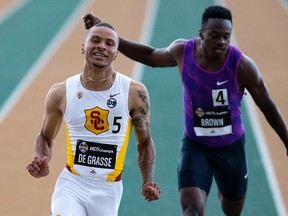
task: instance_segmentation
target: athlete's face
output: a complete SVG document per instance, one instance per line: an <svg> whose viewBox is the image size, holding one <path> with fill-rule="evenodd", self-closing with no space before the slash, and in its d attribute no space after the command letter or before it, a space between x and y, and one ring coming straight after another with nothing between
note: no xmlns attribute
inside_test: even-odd
<svg viewBox="0 0 288 216"><path fill-rule="evenodd" d="M207 55L213 58L219 58L226 57L227 50L229 49L231 33L232 33L232 24L229 20L217 18L210 18L206 24L203 27L200 32L200 36L202 40L203 47Z"/></svg>
<svg viewBox="0 0 288 216"><path fill-rule="evenodd" d="M112 63L116 58L118 53L118 49L119 39L117 33L111 29L107 27L103 26L99 26L97 27L95 26L90 29L82 46L82 53L84 53L87 62L95 67L103 67L110 66Z"/></svg>

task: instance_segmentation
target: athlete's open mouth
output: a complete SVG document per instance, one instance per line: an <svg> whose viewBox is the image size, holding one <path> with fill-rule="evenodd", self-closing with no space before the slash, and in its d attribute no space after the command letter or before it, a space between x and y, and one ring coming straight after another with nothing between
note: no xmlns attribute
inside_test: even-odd
<svg viewBox="0 0 288 216"><path fill-rule="evenodd" d="M104 53L98 52L94 52L92 53L94 56L107 57Z"/></svg>

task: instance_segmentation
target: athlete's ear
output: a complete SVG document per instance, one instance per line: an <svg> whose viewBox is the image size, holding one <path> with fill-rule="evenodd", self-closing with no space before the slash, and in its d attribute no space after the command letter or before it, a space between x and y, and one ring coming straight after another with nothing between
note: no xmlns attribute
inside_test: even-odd
<svg viewBox="0 0 288 216"><path fill-rule="evenodd" d="M202 40L203 38L203 36L201 28L199 31L199 36Z"/></svg>
<svg viewBox="0 0 288 216"><path fill-rule="evenodd" d="M119 51L117 51L114 57L114 62L116 60L118 55Z"/></svg>
<svg viewBox="0 0 288 216"><path fill-rule="evenodd" d="M84 54L85 52L84 48L84 44L82 44L81 50L81 54Z"/></svg>

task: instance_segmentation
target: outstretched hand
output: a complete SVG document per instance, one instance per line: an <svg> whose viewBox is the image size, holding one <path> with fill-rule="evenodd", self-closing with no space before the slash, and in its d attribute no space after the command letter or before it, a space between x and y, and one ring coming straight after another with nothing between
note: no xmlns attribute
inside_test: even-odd
<svg viewBox="0 0 288 216"><path fill-rule="evenodd" d="M49 174L49 169L48 160L46 156L42 158L38 157L34 157L33 161L29 164L26 168L30 174L31 175L36 178L38 178L46 176Z"/></svg>
<svg viewBox="0 0 288 216"><path fill-rule="evenodd" d="M87 30L91 28L93 26L97 24L103 22L91 12L87 14L82 17L83 21L84 21L84 25Z"/></svg>
<svg viewBox="0 0 288 216"><path fill-rule="evenodd" d="M161 194L160 187L156 184L158 183L152 182L151 182L144 184L142 187L142 194L145 200L150 201L148 202L159 199L160 197L160 192Z"/></svg>

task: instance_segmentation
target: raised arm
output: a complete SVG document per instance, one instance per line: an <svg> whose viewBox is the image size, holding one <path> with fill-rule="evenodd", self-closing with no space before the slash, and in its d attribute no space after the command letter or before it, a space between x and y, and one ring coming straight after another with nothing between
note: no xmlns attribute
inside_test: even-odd
<svg viewBox="0 0 288 216"><path fill-rule="evenodd" d="M173 46L174 42L168 47L164 48L154 48L154 47L139 43L128 40L121 37L120 36L119 50L120 52L129 58L133 60L144 64L153 67L170 67L177 66L177 62L175 56L170 51L170 47ZM97 17L91 12L91 13L87 14L83 16L83 20L85 28L88 29L92 27L92 26L101 22L101 20Z"/></svg>
<svg viewBox="0 0 288 216"><path fill-rule="evenodd" d="M138 82L132 81L130 88L129 95L129 108L132 119L137 141L138 157L138 162L140 170L142 177L142 194L146 200L150 201L158 199L160 196L160 189L158 185L153 181L154 175L155 160L156 156L155 148L154 143L151 136L150 127L150 103L149 96L147 90L144 85Z"/></svg>
<svg viewBox="0 0 288 216"><path fill-rule="evenodd" d="M256 104L264 115L267 121L274 130L278 135L284 144L286 148L287 156L288 154L288 132L287 127L283 118L281 114L273 100L270 95L266 86L259 70L257 66L253 60L246 56L243 56L239 66L239 70L238 77L239 85L244 86L248 90Z"/></svg>
<svg viewBox="0 0 288 216"><path fill-rule="evenodd" d="M34 159L27 167L28 172L33 176L37 178L43 177L49 175L49 168L48 164L52 157L52 152L53 142L58 132L62 122L63 114L62 115L63 109L63 99L65 95L65 84L63 83L61 84L57 84L52 87L48 93L46 98L45 105L45 112L41 128L39 133L36 138L34 146Z"/></svg>
<svg viewBox="0 0 288 216"><path fill-rule="evenodd" d="M177 66L177 63L174 58L169 51L169 48L156 48L140 43L135 42L121 38L120 37L119 50L120 52L129 58L133 60L144 64L153 67L170 67Z"/></svg>

